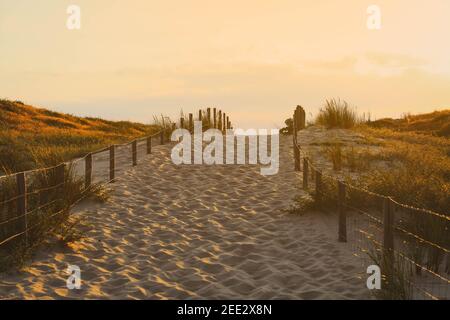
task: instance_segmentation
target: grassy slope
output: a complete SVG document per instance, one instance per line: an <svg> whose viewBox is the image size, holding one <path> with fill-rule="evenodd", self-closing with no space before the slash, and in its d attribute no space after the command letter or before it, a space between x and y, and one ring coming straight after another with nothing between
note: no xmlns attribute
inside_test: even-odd
<svg viewBox="0 0 450 320"><path fill-rule="evenodd" d="M339 164L332 167L354 184L383 195L391 196L399 202L421 208L429 209L450 216L450 140L449 136L450 120L450 109L421 115L407 116L398 120L384 119L369 123L361 122L351 129L363 135L351 147L348 139L330 146L329 142L323 149L329 161ZM447 220L420 211L408 210L400 210L395 208L396 224L419 237L445 248L450 248L449 224ZM441 275L447 276L450 270L450 261L445 259L444 251L400 232L395 232L396 250L416 262ZM415 266L411 270L408 260L396 255L395 270L387 271L393 275L392 281L387 282L383 280L383 290L377 291L376 295L383 299L411 299L413 291L409 281L424 284L424 278L419 277L423 270ZM364 193L348 188L347 197L350 204L359 208L380 208L380 203ZM369 247L368 253L374 264L381 266L384 274L390 267L386 262L383 252ZM323 176L322 187L328 189L325 194L336 195L336 184ZM322 119L335 119L336 110L328 107L322 114ZM341 120L336 126L330 121L325 123L326 127L349 127ZM426 286L426 290L436 296L441 297L436 287ZM335 207L335 200L331 196L328 205ZM338 111L344 110L341 106Z"/></svg>
<svg viewBox="0 0 450 320"><path fill-rule="evenodd" d="M450 208L450 140L449 136L450 120L450 110L436 111L431 113L418 115L408 115L400 119L384 119L372 122L366 122L349 109L345 102L329 100L316 119L316 123L324 125L328 128L353 128L375 144L382 147L382 151L374 154L366 150L359 150L343 155L353 167L364 168L364 175L360 177L361 183L371 190L385 195L389 195L401 202L419 207L423 207L443 213L448 213ZM340 162L340 147L336 145L335 150L328 149L328 153L335 162ZM381 167L376 164L385 163Z"/></svg>
<svg viewBox="0 0 450 320"><path fill-rule="evenodd" d="M378 120L370 123L370 126L376 128L385 128L405 132L413 132L445 137L450 137L450 110L443 110L426 114L414 115L407 115L400 119L391 119L387 118Z"/></svg>
<svg viewBox="0 0 450 320"><path fill-rule="evenodd" d="M368 125L359 126L359 130L368 137L381 138L384 152L377 156L372 160L387 160L400 164L400 166L393 166L386 172L374 172L370 181L372 190L392 195L399 200L417 206L421 206L444 213L448 213L450 206L450 140L449 136L450 118L450 109L426 114L410 116L403 119L386 119L373 122Z"/></svg>
<svg viewBox="0 0 450 320"><path fill-rule="evenodd" d="M124 121L115 122L96 118L84 118L33 107L22 103L5 100L0 100L0 171L6 171L13 172L30 169L38 166L54 164L71 159L102 147L115 143L122 143L135 137L144 136L159 130L156 126Z"/></svg>

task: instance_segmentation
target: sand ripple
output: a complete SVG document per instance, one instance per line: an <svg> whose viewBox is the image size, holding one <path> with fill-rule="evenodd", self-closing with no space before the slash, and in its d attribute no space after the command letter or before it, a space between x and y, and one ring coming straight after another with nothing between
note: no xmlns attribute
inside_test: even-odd
<svg viewBox="0 0 450 320"><path fill-rule="evenodd" d="M336 231L328 227L324 220L327 216L312 212L299 217L283 212L291 202L294 194L302 192L296 188L300 183L299 173L293 172L291 138L281 136L280 171L278 175L267 177L260 176L258 167L242 165L202 166L174 166L170 160L170 146L159 146L136 167L124 172L115 183L111 198L107 203L77 209L77 213L86 215L92 227L85 238L70 248L52 248L39 252L31 265L19 273L0 275L0 298L77 299L158 299L191 298L278 299L347 299L368 297L364 279L358 279L353 276L364 271L342 244L336 243ZM68 264L78 265L82 272L82 289L69 291L66 286L66 269Z"/></svg>

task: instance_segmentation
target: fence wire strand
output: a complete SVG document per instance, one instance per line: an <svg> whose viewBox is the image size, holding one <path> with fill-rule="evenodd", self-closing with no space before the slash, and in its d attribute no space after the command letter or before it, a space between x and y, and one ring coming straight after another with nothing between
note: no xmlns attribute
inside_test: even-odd
<svg viewBox="0 0 450 320"><path fill-rule="evenodd" d="M381 215L381 209L384 200L391 201L394 207L405 210L409 210L426 214L430 217L446 223L450 221L450 216L427 209L419 208L401 203L391 198L354 185L322 171L319 167L314 164L306 151L302 149L298 142L296 129L293 139L295 161L300 164L295 166L305 170L301 160L305 161L308 166L302 176L311 177L309 183L316 184L316 188L306 187L315 194L316 199L327 202L328 208L321 208L321 210L330 210L336 212L337 194L333 186L332 195L324 187L327 183L337 187L338 182L354 193L346 193L346 197L371 197L364 206L377 208L376 212ZM402 234L413 239L420 245L424 244L443 253L445 258L449 259L449 249L399 225L394 220L393 224L394 236L394 242L400 249L391 249L399 264L407 264L411 270L416 269L415 273L411 271L411 279L404 278L410 284L412 298L418 293L425 298L437 300L450 298L448 292L450 285L449 279L443 275L434 271L425 265L408 256L399 250L407 248L410 243L398 237ZM384 218L356 206L348 204L352 198L345 198L342 204L347 211L346 228L346 241L350 246L354 255L360 258L361 263L374 263L373 258L384 253L383 239L384 231ZM418 273L417 269L424 271L433 279L439 282L429 282ZM320 185L316 178L321 178ZM404 221L400 219L399 223Z"/></svg>

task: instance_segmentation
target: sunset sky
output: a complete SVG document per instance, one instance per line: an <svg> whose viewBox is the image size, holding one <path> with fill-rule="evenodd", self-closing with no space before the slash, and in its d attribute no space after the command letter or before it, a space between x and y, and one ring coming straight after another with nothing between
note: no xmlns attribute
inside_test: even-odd
<svg viewBox="0 0 450 320"><path fill-rule="evenodd" d="M339 97L358 107L359 112L371 112L373 117L398 116L405 112L421 113L450 107L450 0L444 0L345 0L279 0L177 1L127 0L0 0L0 98L18 99L30 104L79 115L101 116L105 118L149 122L154 114L166 114L176 118L181 108L188 113L200 107L217 106L225 110L239 127L280 127L297 104L304 106L307 112L315 114L326 98ZM377 4L381 8L382 30L369 30L366 25L368 5ZM81 30L66 29L67 8L71 3L81 7Z"/></svg>

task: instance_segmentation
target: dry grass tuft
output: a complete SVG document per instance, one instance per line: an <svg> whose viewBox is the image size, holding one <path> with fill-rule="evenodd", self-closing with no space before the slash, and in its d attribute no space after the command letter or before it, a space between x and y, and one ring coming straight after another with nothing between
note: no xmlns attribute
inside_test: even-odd
<svg viewBox="0 0 450 320"><path fill-rule="evenodd" d="M333 170L338 171L342 169L343 158L342 145L340 142L335 142L328 145L324 146L324 152L328 157L331 161L333 165Z"/></svg>
<svg viewBox="0 0 450 320"><path fill-rule="evenodd" d="M117 122L94 118L83 118L29 106L22 103L5 100L0 100L0 173L23 171L39 167L38 161L46 162L51 161L67 161L112 144L127 142L135 138L145 136L159 131L158 125L147 125L123 121Z"/></svg>
<svg viewBox="0 0 450 320"><path fill-rule="evenodd" d="M326 100L325 106L320 110L318 115L315 120L316 124L325 126L327 128L351 128L360 122L355 109L349 106L349 104L345 101L338 100L334 99L329 99L331 100Z"/></svg>

